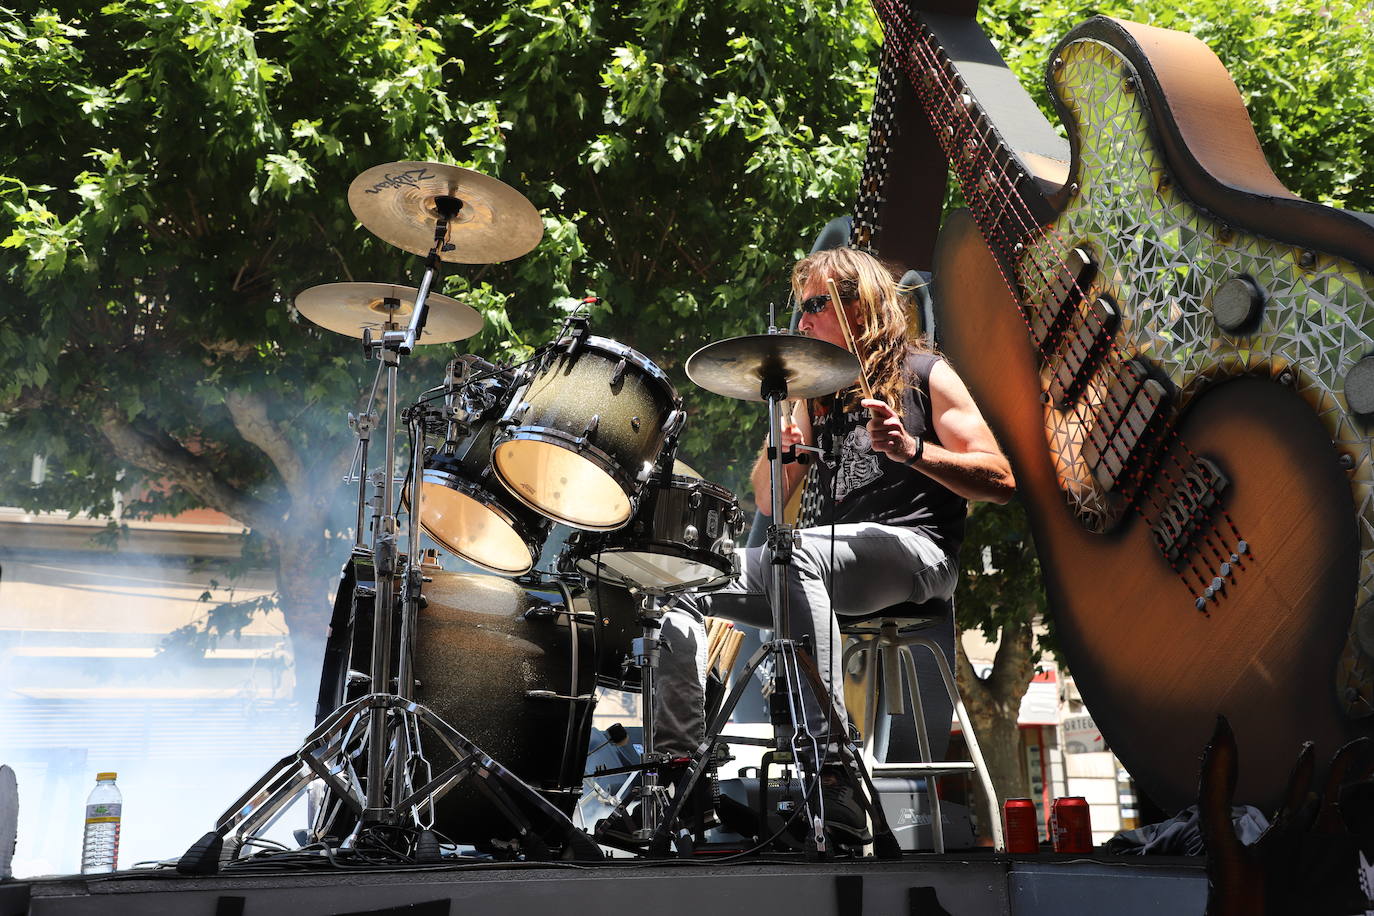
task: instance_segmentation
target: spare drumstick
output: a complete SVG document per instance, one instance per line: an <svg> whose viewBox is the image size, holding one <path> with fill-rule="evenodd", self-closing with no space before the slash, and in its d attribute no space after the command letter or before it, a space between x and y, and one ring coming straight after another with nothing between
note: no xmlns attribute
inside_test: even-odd
<svg viewBox="0 0 1374 916"><path fill-rule="evenodd" d="M733 624L722 620L709 641L707 659L707 672L718 662L720 655L728 640L728 635L733 628Z"/></svg>
<svg viewBox="0 0 1374 916"><path fill-rule="evenodd" d="M862 354L858 350L835 280L827 277L827 284L832 304L837 315L842 332L845 338L848 349L859 358L859 379L866 398L873 399L873 393L864 370Z"/></svg>
<svg viewBox="0 0 1374 916"><path fill-rule="evenodd" d="M727 679L735 664L745 635L741 630L733 629L727 637L725 645L718 662L723 682Z"/></svg>
<svg viewBox="0 0 1374 916"><path fill-rule="evenodd" d="M718 654L720 646L725 635L732 626L729 622L721 618L709 617L705 621L708 640L707 652L708 662L708 669Z"/></svg>

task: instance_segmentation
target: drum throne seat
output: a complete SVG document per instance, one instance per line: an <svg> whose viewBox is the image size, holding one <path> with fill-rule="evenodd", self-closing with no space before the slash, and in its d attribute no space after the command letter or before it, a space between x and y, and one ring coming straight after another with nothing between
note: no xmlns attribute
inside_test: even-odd
<svg viewBox="0 0 1374 916"><path fill-rule="evenodd" d="M924 632L953 614L953 599L932 599L922 603L907 602L862 616L839 615L840 633L847 638L842 670L851 671L851 663L860 655L865 689L863 758L872 775L926 779L930 807L933 847L937 854L945 851L939 795L934 776L974 772L982 787L995 848L1001 852L1005 847L995 791L950 665L939 645ZM971 761L933 761L912 648L921 646L932 655L966 741ZM891 718L904 714L906 701L910 702L920 758L917 762L877 762L878 717L880 700L883 714Z"/></svg>

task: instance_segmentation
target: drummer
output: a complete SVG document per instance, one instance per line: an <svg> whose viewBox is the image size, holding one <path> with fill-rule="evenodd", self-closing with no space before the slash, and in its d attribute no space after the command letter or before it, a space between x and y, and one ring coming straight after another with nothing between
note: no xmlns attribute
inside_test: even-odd
<svg viewBox="0 0 1374 916"><path fill-rule="evenodd" d="M791 284L801 310L800 333L844 347L846 338L835 309L843 306L873 398L863 398L857 387L826 398L798 402L782 433L783 445L819 445L825 454L818 464L819 511L794 552L786 583L792 637L808 641L841 715L844 711L840 665L842 649L836 616L867 615L901 603L950 598L955 590L968 499L1007 503L1015 488L1011 469L961 378L923 338L911 338L898 285L877 258L849 248L818 251L794 265ZM678 606L692 614L721 616L759 627L772 626L769 596L771 581L764 547L741 549L739 580L714 592L678 598ZM661 661L658 732L690 746L704 740L703 671L688 652L666 653ZM864 842L864 815L835 772L823 771L828 826L854 841ZM766 441L751 475L758 510L772 515ZM791 496L806 470L791 462L784 465L783 498ZM826 281L833 279L843 303L832 302ZM952 651L952 621L946 621L947 652ZM813 731L825 719L812 710Z"/></svg>

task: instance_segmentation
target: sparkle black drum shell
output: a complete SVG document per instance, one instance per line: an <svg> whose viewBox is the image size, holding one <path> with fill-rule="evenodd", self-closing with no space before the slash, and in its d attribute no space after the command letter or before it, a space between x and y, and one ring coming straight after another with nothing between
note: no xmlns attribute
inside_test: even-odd
<svg viewBox="0 0 1374 916"><path fill-rule="evenodd" d="M528 384L515 393L494 444L491 461L496 475L525 504L560 523L587 530L614 530L630 520L642 483L662 451L671 415L680 408L680 398L666 375L646 357L631 348L605 338L586 337L571 356L572 340L562 341L546 355Z"/></svg>
<svg viewBox="0 0 1374 916"><path fill-rule="evenodd" d="M576 533L569 540L568 554L573 557L576 569L603 582L653 591L678 591L688 588L703 590L722 587L736 576L734 546L744 527L744 518L734 495L728 489L700 478L673 474L666 479L656 476L642 492L639 506L630 524L614 532L595 534Z"/></svg>
<svg viewBox="0 0 1374 916"><path fill-rule="evenodd" d="M463 435L425 460L422 478L420 515L423 530L441 546L466 561L500 575L521 575L529 571L537 560L551 525L548 519L524 505L494 476L491 466L491 448L500 415L506 408L511 391L495 379L479 383L479 390L463 399L473 417ZM408 506L408 492L402 495Z"/></svg>
<svg viewBox="0 0 1374 916"><path fill-rule="evenodd" d="M593 633L584 623L571 630L568 616L561 613L564 599L557 590L531 590L501 577L436 571L423 590L427 605L418 613L415 668L418 683L415 697L493 758L537 789L573 788L568 798L553 800L570 813L579 793L591 726L591 703L529 697L529 691L550 691L561 696L591 694L595 683ZM436 805L436 829L456 842L485 846L491 839L513 838L515 830L470 778L442 797ZM425 752L435 776L455 759L436 737L426 743ZM578 672L573 683L574 635Z"/></svg>

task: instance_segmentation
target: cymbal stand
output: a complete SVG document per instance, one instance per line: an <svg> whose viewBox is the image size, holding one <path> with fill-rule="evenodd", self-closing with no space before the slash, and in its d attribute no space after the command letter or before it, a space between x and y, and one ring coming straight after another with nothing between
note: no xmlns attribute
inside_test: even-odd
<svg viewBox="0 0 1374 916"><path fill-rule="evenodd" d="M820 774L826 749L820 739L838 743L841 759L862 780L868 794L867 807L875 827L875 847L880 857L900 857L900 848L885 819L875 787L852 742L816 665L791 636L787 574L800 533L791 525L781 521L783 466L787 459L781 446L782 406L788 399L787 379L780 368L761 377L760 396L767 402L771 445L769 449L770 491L775 521L768 529L767 543L772 591L773 638L761 646L750 658L730 694L707 727L706 739L694 756L688 775L670 813L660 824L649 849L651 855L667 855L672 840L670 830L711 758L720 735L759 665L769 656L774 659L773 688L770 700L777 749L790 750L803 778L802 814L807 824L805 847L808 854L816 858L830 851L824 828L824 810ZM826 735L819 737L812 732L802 700L802 689L808 689L826 716ZM778 333L777 327L769 327L769 333Z"/></svg>

